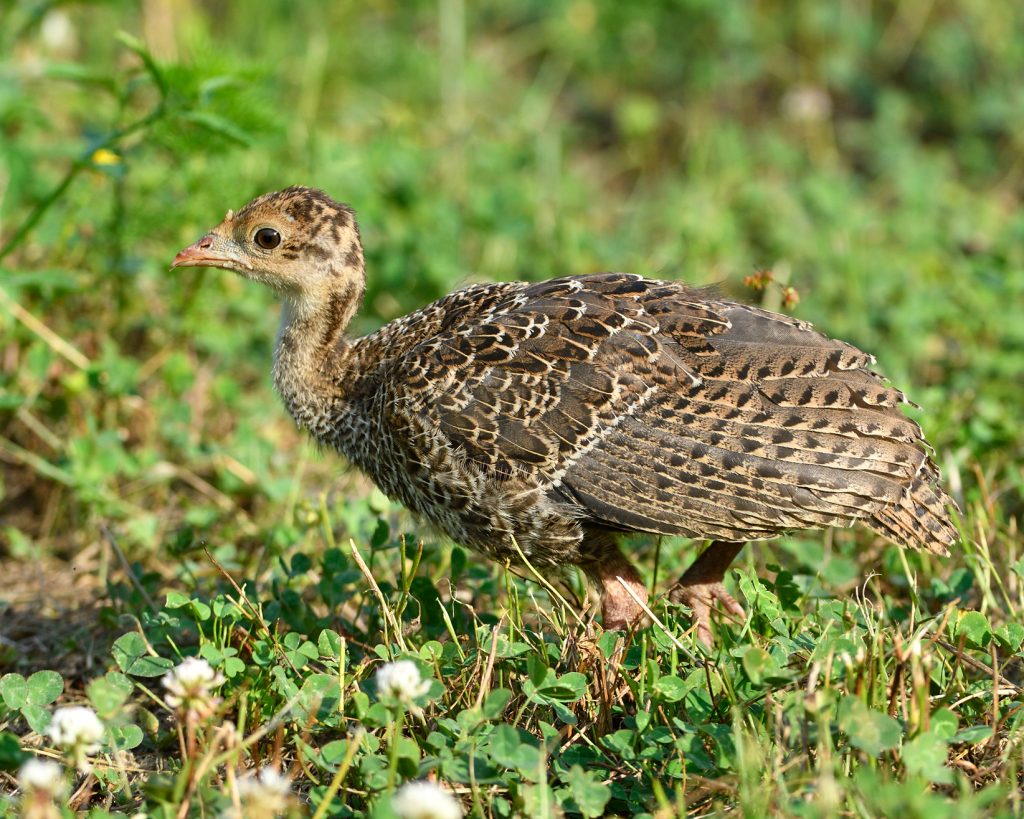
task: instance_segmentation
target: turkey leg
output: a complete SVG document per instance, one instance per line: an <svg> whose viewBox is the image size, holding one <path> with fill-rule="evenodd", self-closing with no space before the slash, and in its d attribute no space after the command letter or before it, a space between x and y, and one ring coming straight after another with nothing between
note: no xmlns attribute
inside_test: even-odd
<svg viewBox="0 0 1024 819"><path fill-rule="evenodd" d="M725 571L745 544L720 541L712 541L669 592L669 598L672 602L685 604L692 609L698 637L709 649L713 646L710 618L712 606L716 601L721 604L726 613L742 621L746 616L743 608L724 588L723 581Z"/></svg>

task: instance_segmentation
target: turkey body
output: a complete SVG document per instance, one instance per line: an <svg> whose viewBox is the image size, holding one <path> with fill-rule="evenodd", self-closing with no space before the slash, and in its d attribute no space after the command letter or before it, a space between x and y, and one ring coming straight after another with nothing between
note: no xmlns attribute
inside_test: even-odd
<svg viewBox="0 0 1024 819"><path fill-rule="evenodd" d="M517 545L536 566L584 565L602 557L605 532L634 531L740 542L774 537L788 530L849 525L859 521L900 544L943 554L957 538L944 509L946 502L917 424L902 414L903 395L868 369L874 360L848 344L825 337L798 320L740 304L710 299L685 285L624 274L596 274L531 284L509 283L469 287L350 343L343 380L349 387L331 415L311 430L319 440L343 452L385 491L459 541L497 559L516 559Z"/></svg>
<svg viewBox="0 0 1024 819"><path fill-rule="evenodd" d="M863 524L902 546L944 554L958 537L946 510L951 506L918 425L903 415L904 396L869 369L874 359L849 344L828 338L799 320L718 298L684 284L621 273L570 276L539 283L471 285L359 339L344 335L365 291L365 262L354 211L318 190L297 186L256 198L176 256L174 266L218 266L274 288L285 302L274 358L274 383L296 422L363 470L386 492L456 540L498 560L518 561L521 552L539 570L578 565L599 585L606 627L628 627L644 617L647 586L620 548L617 535L633 531L713 540L669 595L693 608L700 638L710 645L709 611L715 600L739 618L744 612L722 586L723 573L745 541L771 538L790 530Z"/></svg>

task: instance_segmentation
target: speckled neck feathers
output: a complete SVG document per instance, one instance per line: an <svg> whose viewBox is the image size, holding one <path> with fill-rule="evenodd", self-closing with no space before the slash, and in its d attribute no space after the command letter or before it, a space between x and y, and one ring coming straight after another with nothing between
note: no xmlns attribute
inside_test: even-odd
<svg viewBox="0 0 1024 819"><path fill-rule="evenodd" d="M353 211L345 205L335 202L323 192L303 187L293 187L255 199L235 216L236 220L250 219L263 210L278 211L299 229L285 235L278 252L283 260L303 264L311 268L302 288L286 289L274 360L274 383L289 410L299 424L310 429L317 418L342 397L347 380L343 378L349 345L344 338L345 331L361 304L365 286L365 266L362 246Z"/></svg>

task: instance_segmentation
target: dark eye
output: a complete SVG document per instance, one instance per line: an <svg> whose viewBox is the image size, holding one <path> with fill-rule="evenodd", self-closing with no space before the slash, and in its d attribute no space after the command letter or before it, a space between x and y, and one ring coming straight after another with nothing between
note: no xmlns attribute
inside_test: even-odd
<svg viewBox="0 0 1024 819"><path fill-rule="evenodd" d="M269 250L276 248L281 243L281 235L276 229L264 227L260 229L255 233L254 240L259 247Z"/></svg>

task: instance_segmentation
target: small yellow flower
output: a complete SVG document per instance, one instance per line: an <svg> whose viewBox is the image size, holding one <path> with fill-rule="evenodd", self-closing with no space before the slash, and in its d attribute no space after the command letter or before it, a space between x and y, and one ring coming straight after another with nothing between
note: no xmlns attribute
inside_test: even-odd
<svg viewBox="0 0 1024 819"><path fill-rule="evenodd" d="M113 151L106 148L100 148L93 153L91 159L95 165L104 166L115 166L121 163L121 159L119 155Z"/></svg>

